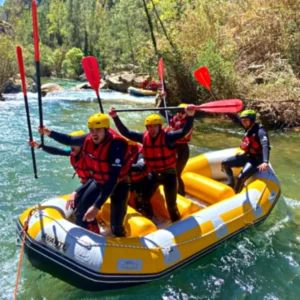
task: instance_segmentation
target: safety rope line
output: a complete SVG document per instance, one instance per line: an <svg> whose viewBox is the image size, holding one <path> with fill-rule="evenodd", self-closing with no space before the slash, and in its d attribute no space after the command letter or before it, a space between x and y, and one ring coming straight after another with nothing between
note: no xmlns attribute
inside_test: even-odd
<svg viewBox="0 0 300 300"><path fill-rule="evenodd" d="M182 245L185 245L196 241L206 237L224 227L246 215L258 209L259 205L256 205L256 207L252 207L243 214L236 217L228 221L221 224L208 232L204 234L176 244L167 246L166 247L162 246L158 246L151 248L143 246L126 245L120 244L99 243L95 243L91 244L79 238L68 232L68 230L64 228L62 224L59 223L56 219L52 217L47 215L43 215L43 217L51 219L53 221L68 235L77 241L81 246L90 248L95 247L100 247L105 246L121 248L127 248L147 250L167 250L170 252L172 249ZM245 227L250 227L254 225L254 222L247 222L245 219ZM266 189L268 184L268 180L263 190L259 199L260 201ZM41 211L43 207L37 207L32 210L37 210ZM193 216L196 217L201 217L199 216Z"/></svg>
<svg viewBox="0 0 300 300"><path fill-rule="evenodd" d="M29 223L32 213L35 209L33 209L29 212L27 220L24 223L24 225L21 231L23 233L22 242L18 264L18 266L16 278L16 282L14 292L14 300L18 299L17 298L17 294L19 282L20 275L21 271L22 261L24 251L26 236L26 231L27 233Z"/></svg>

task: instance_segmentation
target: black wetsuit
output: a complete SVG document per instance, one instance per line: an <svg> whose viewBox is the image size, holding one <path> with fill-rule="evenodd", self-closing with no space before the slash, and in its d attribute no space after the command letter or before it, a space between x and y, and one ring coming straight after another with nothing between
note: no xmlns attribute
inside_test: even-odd
<svg viewBox="0 0 300 300"><path fill-rule="evenodd" d="M118 183L120 175L121 169L124 163L123 159L126 153L127 145L124 141L118 140L112 140L108 153L109 173L109 180L104 185L98 183L94 180L90 180L76 190L78 196L76 200L78 206L76 209L76 224L85 228L91 228L96 225L96 220L90 222L82 221L82 219L89 207L94 206L100 209L110 196L111 202L111 231L117 236L125 236L126 233L123 224L126 215L129 193L129 184L128 177ZM82 146L87 135L76 137L74 137L52 131L50 137L63 144L71 146ZM117 164L116 161L120 161Z"/></svg>
<svg viewBox="0 0 300 300"><path fill-rule="evenodd" d="M176 168L170 168L160 172L155 172L152 170L150 170L149 179L147 187L147 193L144 194L144 208L149 217L152 217L153 213L152 208L150 204L150 200L153 194L157 189L160 184L164 186L164 191L169 213L170 217L173 222L179 219L180 217L176 202L178 188L177 179ZM194 117L187 116L187 121L182 129L166 133L166 146L171 149L175 147L175 142L186 136L186 134L192 129ZM143 139L144 133L140 132L132 131L125 127L118 116L113 119L117 127L121 134L131 140L135 141L139 143L143 143Z"/></svg>
<svg viewBox="0 0 300 300"><path fill-rule="evenodd" d="M228 184L233 187L236 193L239 193L241 190L245 181L254 174L258 171L258 166L264 162L269 163L269 158L270 146L268 134L264 128L255 122L254 124L249 130L245 128L245 136L249 137L254 136L261 148L261 154L255 155L256 154L246 153L237 155L224 159L222 163L222 169L225 173L227 177L229 182ZM234 180L232 168L234 167L243 167L242 171L238 175L236 184L234 184ZM239 124L242 126L240 119L236 116L232 114L227 114L234 122Z"/></svg>
<svg viewBox="0 0 300 300"><path fill-rule="evenodd" d="M176 145L177 161L176 166L176 170L178 182L178 193L183 196L185 196L185 190L184 183L181 177L183 170L186 165L189 158L190 152L189 146L187 142L185 143L177 143ZM173 117L173 115L169 114L167 114L169 124L167 125L170 125L170 121ZM163 117L167 117L165 111L161 110L159 112ZM160 107L163 107L162 103L164 102L162 100L160 103Z"/></svg>

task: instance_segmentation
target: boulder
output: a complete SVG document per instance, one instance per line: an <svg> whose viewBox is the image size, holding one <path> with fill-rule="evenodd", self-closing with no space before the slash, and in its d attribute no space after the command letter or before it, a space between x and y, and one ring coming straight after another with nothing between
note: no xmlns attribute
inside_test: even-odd
<svg viewBox="0 0 300 300"><path fill-rule="evenodd" d="M117 91L126 93L128 88L131 86L138 88L139 88L141 84L149 75L147 74L137 74L130 72L120 72L122 73L107 75L106 77L108 88Z"/></svg>
<svg viewBox="0 0 300 300"><path fill-rule="evenodd" d="M117 75L114 75L106 76L106 80L108 85L108 88L114 90L125 93L127 93L127 91L128 87L133 86L134 78L135 78L135 74L126 72L124 72Z"/></svg>
<svg viewBox="0 0 300 300"><path fill-rule="evenodd" d="M43 96L44 96L48 93L55 91L63 90L63 88L57 84L51 83L46 83L48 84L43 84L41 87L41 91Z"/></svg>
<svg viewBox="0 0 300 300"><path fill-rule="evenodd" d="M13 79L15 78L10 78L4 85L3 89L3 93L20 93L22 90L21 81L19 80Z"/></svg>

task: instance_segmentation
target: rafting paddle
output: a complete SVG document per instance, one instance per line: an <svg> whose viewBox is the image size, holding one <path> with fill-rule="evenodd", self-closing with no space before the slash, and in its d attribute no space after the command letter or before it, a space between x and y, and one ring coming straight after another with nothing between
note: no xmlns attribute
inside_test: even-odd
<svg viewBox="0 0 300 300"><path fill-rule="evenodd" d="M195 71L194 70L194 75L198 82L203 86L209 90L211 90L211 79L210 74L207 67L206 66L202 66L204 67L201 67Z"/></svg>
<svg viewBox="0 0 300 300"><path fill-rule="evenodd" d="M24 97L25 107L26 112L28 129L29 135L29 140L32 141L33 139L31 127L30 117L29 108L28 102L26 85L25 72L23 57L22 52L22 48L19 46L17 46L16 49L18 62L20 75L22 84L22 88ZM33 164L34 176L37 180L37 177L38 179L37 172L36 162L34 149L35 148L31 147L31 151Z"/></svg>
<svg viewBox="0 0 300 300"><path fill-rule="evenodd" d="M224 99L226 100L221 100L210 102L209 102L199 105L194 106L195 110L199 110L207 112L216 113L234 113L238 112L242 109L243 105L242 101L239 99ZM120 109L115 111L118 112L124 112L143 111L150 111L171 110L182 110L182 107L164 107L166 108L160 107L161 108L154 107L156 108L148 108L126 109Z"/></svg>
<svg viewBox="0 0 300 300"><path fill-rule="evenodd" d="M159 59L158 68L158 72L160 79L162 88L163 102L165 108L167 107L166 103L166 99L164 91L164 67L163 58L161 58ZM165 110L165 115L167 123L168 125L169 123L167 110Z"/></svg>
<svg viewBox="0 0 300 300"><path fill-rule="evenodd" d="M43 128L43 121L42 100L41 90L40 71L40 64L39 43L38 27L37 10L37 5L35 0L32 0L32 17L33 27L34 47L35 58L36 72L36 76L37 86L38 98L39 116L40 124L40 128ZM41 135L41 144L43 147L44 143L44 135Z"/></svg>
<svg viewBox="0 0 300 300"><path fill-rule="evenodd" d="M103 107L101 101L99 92L100 80L101 78L97 59L96 58L92 56L87 56L89 57L84 57L82 60L82 65L86 76L89 83L96 93L101 113L104 113Z"/></svg>

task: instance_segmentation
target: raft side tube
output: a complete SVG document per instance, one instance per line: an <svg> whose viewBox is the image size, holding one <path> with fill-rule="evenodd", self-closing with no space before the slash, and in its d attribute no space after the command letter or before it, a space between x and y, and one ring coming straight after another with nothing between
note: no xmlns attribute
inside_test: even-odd
<svg viewBox="0 0 300 300"><path fill-rule="evenodd" d="M235 195L233 189L227 185L204 176L195 173L187 172L182 175L182 180L184 181L186 193L200 200L202 200L210 204L214 204L229 198Z"/></svg>

